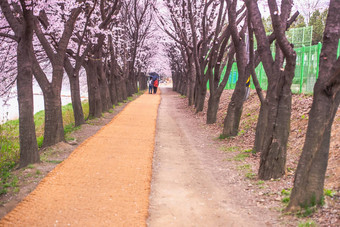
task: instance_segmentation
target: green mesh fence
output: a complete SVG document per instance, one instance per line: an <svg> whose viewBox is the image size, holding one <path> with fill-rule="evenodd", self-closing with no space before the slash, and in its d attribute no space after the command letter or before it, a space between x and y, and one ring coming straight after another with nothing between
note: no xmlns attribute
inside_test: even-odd
<svg viewBox="0 0 340 227"><path fill-rule="evenodd" d="M319 58L322 46L321 42L317 45L311 46L303 46L299 48L294 48L297 54L295 74L291 88L293 93L313 93L313 89L316 81L318 77L319 67ZM262 63L261 62L255 70L257 75L260 85L263 90L267 90L268 82ZM232 68L228 82L225 89L234 89L238 78L237 66L235 62ZM339 41L337 54L338 58L340 54L340 39ZM253 83L251 80L251 88L255 88ZM220 80L224 77L223 73Z"/></svg>

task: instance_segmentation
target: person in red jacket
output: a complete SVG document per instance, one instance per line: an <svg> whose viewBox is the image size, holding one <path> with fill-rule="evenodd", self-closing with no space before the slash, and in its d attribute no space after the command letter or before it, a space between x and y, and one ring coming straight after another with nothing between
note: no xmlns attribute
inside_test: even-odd
<svg viewBox="0 0 340 227"><path fill-rule="evenodd" d="M158 85L158 80L157 78L154 82L153 86L154 88L154 94L156 94Z"/></svg>

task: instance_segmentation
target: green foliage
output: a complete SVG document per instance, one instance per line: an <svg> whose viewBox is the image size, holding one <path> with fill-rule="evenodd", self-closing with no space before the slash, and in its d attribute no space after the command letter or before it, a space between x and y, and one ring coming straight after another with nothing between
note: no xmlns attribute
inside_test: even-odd
<svg viewBox="0 0 340 227"><path fill-rule="evenodd" d="M129 96L131 97L127 97L128 102L129 101L132 101L133 99L133 97Z"/></svg>
<svg viewBox="0 0 340 227"><path fill-rule="evenodd" d="M297 216L300 217L306 217L310 216L315 212L316 208L314 207L307 207L303 209L297 213Z"/></svg>
<svg viewBox="0 0 340 227"><path fill-rule="evenodd" d="M284 189L281 191L281 195L290 195L291 193L291 189L286 189L288 190Z"/></svg>
<svg viewBox="0 0 340 227"><path fill-rule="evenodd" d="M324 189L324 195L326 196L333 197L336 193L337 192L330 190L332 189Z"/></svg>
<svg viewBox="0 0 340 227"><path fill-rule="evenodd" d="M43 144L44 137L42 136L41 136L37 137L37 139L38 147L41 148Z"/></svg>
<svg viewBox="0 0 340 227"><path fill-rule="evenodd" d="M33 164L29 164L29 166L28 164L26 168L31 169L35 168Z"/></svg>
<svg viewBox="0 0 340 227"><path fill-rule="evenodd" d="M306 27L305 18L300 14L297 18L292 24L290 27L291 28L295 28Z"/></svg>
<svg viewBox="0 0 340 227"><path fill-rule="evenodd" d="M122 102L118 102L117 106L118 104L118 106L122 106L123 103Z"/></svg>
<svg viewBox="0 0 340 227"><path fill-rule="evenodd" d="M220 150L221 150L225 152L234 152L240 149L238 148L240 147L234 146L228 147L222 146L221 145Z"/></svg>
<svg viewBox="0 0 340 227"><path fill-rule="evenodd" d="M251 179L252 179L257 175L255 173L249 172L245 174L246 178Z"/></svg>
<svg viewBox="0 0 340 227"><path fill-rule="evenodd" d="M82 106L84 117L84 119L87 119L89 115L89 103L87 100L86 102L82 102Z"/></svg>
<svg viewBox="0 0 340 227"><path fill-rule="evenodd" d="M19 161L20 148L19 139L19 120L10 120L0 126L0 158L1 186L8 185L10 172L13 168ZM64 126L64 131L66 139L73 139L67 136L69 133L75 131L81 127L74 127L74 121L73 108L71 103L62 107L63 120ZM37 138L38 147L41 148L42 147L44 136L43 138L45 116L45 112L43 110L38 112L34 115L34 119ZM82 105L84 113L84 116L88 116L89 110L89 106L88 102L83 102ZM8 193L7 192L6 186L0 188L0 194ZM34 168L33 165L28 165L28 168Z"/></svg>
<svg viewBox="0 0 340 227"><path fill-rule="evenodd" d="M244 164L246 165L237 166L237 169L242 170L251 169L251 165L249 164Z"/></svg>
<svg viewBox="0 0 340 227"><path fill-rule="evenodd" d="M298 227L317 227L317 225L314 221L310 220L309 220L305 222L300 222L298 225Z"/></svg>
<svg viewBox="0 0 340 227"><path fill-rule="evenodd" d="M242 152L246 153L252 153L253 150L251 149L247 149Z"/></svg>
<svg viewBox="0 0 340 227"><path fill-rule="evenodd" d="M289 197L284 197L282 200L283 203L289 203L290 199Z"/></svg>
<svg viewBox="0 0 340 227"><path fill-rule="evenodd" d="M259 185L263 185L264 183L264 181L262 180L260 180L255 184Z"/></svg>
<svg viewBox="0 0 340 227"><path fill-rule="evenodd" d="M180 95L180 98L186 98L186 96L184 95Z"/></svg>
<svg viewBox="0 0 340 227"><path fill-rule="evenodd" d="M318 11L320 10L315 10L310 18L308 26L313 26L312 46L313 45L314 45L318 43L318 42L322 42L323 34L325 27L326 19L328 12L328 10L327 9L322 12Z"/></svg>
<svg viewBox="0 0 340 227"><path fill-rule="evenodd" d="M220 134L218 138L218 139L222 140L226 138L227 138L227 136L223 134Z"/></svg>
<svg viewBox="0 0 340 227"><path fill-rule="evenodd" d="M240 153L233 158L235 161L244 161L245 159L245 158L249 157L249 154Z"/></svg>
<svg viewBox="0 0 340 227"><path fill-rule="evenodd" d="M62 162L63 161L57 160L46 160L46 162L53 163L54 164L58 164Z"/></svg>
<svg viewBox="0 0 340 227"><path fill-rule="evenodd" d="M273 32L271 17L270 15L266 18L262 18L262 22L264 26L266 33L271 32Z"/></svg>
<svg viewBox="0 0 340 227"><path fill-rule="evenodd" d="M19 141L18 132L19 128L18 126L19 120L14 120L16 121L9 121L2 125L0 125L0 172L2 173L0 176L2 182L3 178L3 177L7 176L6 174L12 169L19 160Z"/></svg>
<svg viewBox="0 0 340 227"><path fill-rule="evenodd" d="M245 134L245 130L242 130L238 132L238 136Z"/></svg>
<svg viewBox="0 0 340 227"><path fill-rule="evenodd" d="M7 193L9 189L16 189L18 186L18 179L17 177L12 175L10 171L10 168L6 168L8 169L3 169L0 175L0 196Z"/></svg>

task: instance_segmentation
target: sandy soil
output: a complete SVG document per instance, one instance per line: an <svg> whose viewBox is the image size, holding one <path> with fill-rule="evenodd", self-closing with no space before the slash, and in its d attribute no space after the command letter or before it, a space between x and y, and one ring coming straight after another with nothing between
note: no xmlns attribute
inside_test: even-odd
<svg viewBox="0 0 340 227"><path fill-rule="evenodd" d="M52 171L46 177L31 194L24 199L19 205L1 220L0 226L67 226L71 225L82 226L144 226L148 210L148 199L150 188L152 158L154 147L155 130L157 111L160 99L160 95L149 95L145 94L131 103L108 124L92 137L88 139L83 143L63 162Z"/></svg>

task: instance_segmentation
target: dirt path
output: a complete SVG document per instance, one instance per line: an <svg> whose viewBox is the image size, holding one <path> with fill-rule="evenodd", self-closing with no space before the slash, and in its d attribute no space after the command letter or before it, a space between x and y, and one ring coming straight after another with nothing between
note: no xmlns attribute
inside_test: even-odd
<svg viewBox="0 0 340 227"><path fill-rule="evenodd" d="M0 221L0 226L144 226L148 211L148 199L150 188L152 155L154 148L155 129L158 105L160 101L160 96L145 94L131 103L107 125L96 134L85 141L63 162L47 175L33 192L28 196L13 210Z"/></svg>
<svg viewBox="0 0 340 227"><path fill-rule="evenodd" d="M222 160L214 154L218 149L211 139L200 132L205 130L202 130L196 125L194 119L186 118L185 111L180 109L176 103L179 95L171 91L170 88L163 88L157 123L156 146L154 155L153 172L153 177L151 189L149 215L148 222L149 226L263 226L268 225L269 215L265 218L261 215L256 217L262 210L260 209L253 211L251 207L246 209L249 205L245 199L241 199L244 193L242 186L238 186L235 174L228 169L225 163L221 165L218 160Z"/></svg>

